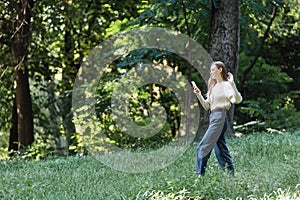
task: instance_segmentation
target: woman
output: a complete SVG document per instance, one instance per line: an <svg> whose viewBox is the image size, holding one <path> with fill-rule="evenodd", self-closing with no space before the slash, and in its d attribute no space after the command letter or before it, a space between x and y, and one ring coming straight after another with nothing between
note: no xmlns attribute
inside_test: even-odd
<svg viewBox="0 0 300 200"><path fill-rule="evenodd" d="M197 86L193 85L194 92L205 110L210 110L209 122L209 126L197 148L196 153L196 172L200 177L205 174L206 167L213 147L218 161L223 170L226 168L234 175L234 168L233 164L232 159L228 150L225 139L225 132L227 128L227 124L226 113L229 109L232 104L236 104L242 102L242 97L237 89L234 81L233 76L230 72L226 74L226 69L224 64L220 61L212 63L210 71L210 77L208 81L208 91L206 100L201 94L201 92Z"/></svg>

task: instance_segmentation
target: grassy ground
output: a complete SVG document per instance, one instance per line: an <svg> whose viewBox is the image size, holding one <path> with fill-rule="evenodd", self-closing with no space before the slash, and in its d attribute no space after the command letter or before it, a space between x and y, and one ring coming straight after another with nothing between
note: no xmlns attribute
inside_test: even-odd
<svg viewBox="0 0 300 200"><path fill-rule="evenodd" d="M300 199L300 132L291 134L273 135L259 134L240 138L228 139L229 148L235 161L236 175L233 177L221 171L213 154L210 159L207 174L203 180L197 179L194 170L195 145L190 147L183 156L167 167L161 170L147 173L134 174L116 171L104 165L93 157L75 157L47 159L42 161L10 160L0 160L0 199L108 199L267 199Z"/></svg>

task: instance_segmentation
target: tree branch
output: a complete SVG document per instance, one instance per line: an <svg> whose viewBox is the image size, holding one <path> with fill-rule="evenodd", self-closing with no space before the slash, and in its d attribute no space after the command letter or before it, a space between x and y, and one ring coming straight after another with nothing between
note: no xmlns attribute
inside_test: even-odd
<svg viewBox="0 0 300 200"><path fill-rule="evenodd" d="M17 2L13 0L7 0L8 4L7 3L8 8L13 9L15 9L18 13L21 8L20 4Z"/></svg>
<svg viewBox="0 0 300 200"><path fill-rule="evenodd" d="M187 28L188 36L191 37L191 32L189 26L188 19L187 21L187 16L186 7L183 1L182 2L183 12L186 26Z"/></svg>
<svg viewBox="0 0 300 200"><path fill-rule="evenodd" d="M243 95L245 95L245 81L246 83L247 76L252 69L253 69L257 61L260 56L263 49L264 43L265 45L265 40L267 39L271 26L272 25L274 20L277 15L278 7L276 4L273 9L272 16L269 22L266 30L262 38L261 39L261 43L260 43L258 51L256 53L254 58L247 68L244 70L243 75L241 82L241 86Z"/></svg>

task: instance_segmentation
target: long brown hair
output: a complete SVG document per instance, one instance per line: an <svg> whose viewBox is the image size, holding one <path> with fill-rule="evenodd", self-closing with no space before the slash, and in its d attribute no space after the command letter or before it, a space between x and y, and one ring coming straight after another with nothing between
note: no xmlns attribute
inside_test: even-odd
<svg viewBox="0 0 300 200"><path fill-rule="evenodd" d="M222 68L221 75L221 76L223 80L224 81L228 81L226 68L224 63L220 61L215 61L217 62L213 62L211 66L216 65L216 66L218 69ZM208 81L208 89L207 96L209 99L210 101L210 96L212 89L215 85L217 82L216 80L211 78L211 75Z"/></svg>

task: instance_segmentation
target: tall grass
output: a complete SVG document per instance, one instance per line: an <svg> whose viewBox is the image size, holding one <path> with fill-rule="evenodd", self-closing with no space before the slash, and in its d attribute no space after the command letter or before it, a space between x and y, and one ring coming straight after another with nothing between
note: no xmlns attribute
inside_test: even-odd
<svg viewBox="0 0 300 200"><path fill-rule="evenodd" d="M258 134L234 139L228 139L228 144L233 157L236 169L236 176L231 176L221 170L213 154L209 161L207 175L202 179L198 179L194 173L195 152L196 144L190 147L183 156L167 167L158 171L136 174L116 171L104 165L93 157L79 157L51 158L40 161L18 160L0 160L0 199L125 199L260 199L264 200L275 199L300 199L300 132L295 133L276 135Z"/></svg>

